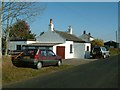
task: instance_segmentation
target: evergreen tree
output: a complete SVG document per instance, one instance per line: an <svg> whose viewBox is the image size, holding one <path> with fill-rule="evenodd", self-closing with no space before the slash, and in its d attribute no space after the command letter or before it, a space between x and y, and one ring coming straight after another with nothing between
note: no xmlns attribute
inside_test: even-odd
<svg viewBox="0 0 120 90"><path fill-rule="evenodd" d="M30 27L24 20L19 20L11 27L10 28L10 32L9 36L10 34L10 39L35 39L35 34L31 32Z"/></svg>

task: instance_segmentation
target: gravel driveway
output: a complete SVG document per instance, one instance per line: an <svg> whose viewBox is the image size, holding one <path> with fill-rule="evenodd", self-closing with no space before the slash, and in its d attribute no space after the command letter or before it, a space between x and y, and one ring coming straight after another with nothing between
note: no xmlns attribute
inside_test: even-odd
<svg viewBox="0 0 120 90"><path fill-rule="evenodd" d="M74 58L72 59L64 59L63 61L63 65L73 65L78 66L76 65L85 64L96 60L98 59L78 59Z"/></svg>

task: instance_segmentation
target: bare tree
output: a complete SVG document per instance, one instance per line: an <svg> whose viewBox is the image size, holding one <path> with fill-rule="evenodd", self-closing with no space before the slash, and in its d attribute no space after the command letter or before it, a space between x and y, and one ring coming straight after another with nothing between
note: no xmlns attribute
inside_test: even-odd
<svg viewBox="0 0 120 90"><path fill-rule="evenodd" d="M35 19L35 17L41 15L41 14L44 10L45 8L44 6L40 6L40 3L34 2L3 2L2 5L3 3L2 16L2 21L1 21L5 31L6 42L6 46L5 55L7 55L8 47L9 35L10 29L8 28L12 27L12 24L18 19L23 19L27 21L31 21Z"/></svg>
<svg viewBox="0 0 120 90"><path fill-rule="evenodd" d="M0 3L0 60L2 57L2 14L3 4L4 0L2 0L2 3Z"/></svg>

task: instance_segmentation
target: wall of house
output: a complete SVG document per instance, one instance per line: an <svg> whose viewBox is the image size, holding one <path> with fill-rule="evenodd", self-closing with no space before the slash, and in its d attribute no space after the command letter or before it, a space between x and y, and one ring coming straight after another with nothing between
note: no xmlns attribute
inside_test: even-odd
<svg viewBox="0 0 120 90"><path fill-rule="evenodd" d="M74 58L84 58L85 50L85 44L83 43L74 43Z"/></svg>
<svg viewBox="0 0 120 90"><path fill-rule="evenodd" d="M90 53L91 49L91 43L84 43L85 45L85 51L89 51ZM89 48L89 50L87 50L87 45Z"/></svg>
<svg viewBox="0 0 120 90"><path fill-rule="evenodd" d="M71 54L70 51L70 45L73 45L73 41L66 41L65 43L61 44L60 44L53 46L53 52L57 53L56 52L56 47L59 46L65 46L65 59L69 59L74 58L74 47L74 45L72 49L73 51Z"/></svg>
<svg viewBox="0 0 120 90"><path fill-rule="evenodd" d="M65 51L65 58L67 59L74 58L74 48L73 41L66 41L65 46L66 44ZM72 45L72 54L70 51L70 45Z"/></svg>
<svg viewBox="0 0 120 90"><path fill-rule="evenodd" d="M8 47L9 50L16 50L17 49L17 45L21 45L22 48L22 45L33 43L37 42L35 41L10 41Z"/></svg>
<svg viewBox="0 0 120 90"><path fill-rule="evenodd" d="M91 47L91 43L85 43L85 58L87 58L85 59L90 58Z"/></svg>
<svg viewBox="0 0 120 90"><path fill-rule="evenodd" d="M93 41L94 39L95 38L91 38L90 36L90 41Z"/></svg>
<svg viewBox="0 0 120 90"><path fill-rule="evenodd" d="M20 45L27 44L27 41L10 41L8 47L9 50L16 50L17 49L17 45Z"/></svg>
<svg viewBox="0 0 120 90"><path fill-rule="evenodd" d="M27 44L36 43L36 41L27 41Z"/></svg>

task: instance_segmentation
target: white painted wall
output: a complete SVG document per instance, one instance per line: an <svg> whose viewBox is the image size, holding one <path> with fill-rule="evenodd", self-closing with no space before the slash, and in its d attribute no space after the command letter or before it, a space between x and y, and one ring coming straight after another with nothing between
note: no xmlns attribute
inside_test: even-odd
<svg viewBox="0 0 120 90"><path fill-rule="evenodd" d="M38 42L35 41L27 41L27 44L36 43Z"/></svg>
<svg viewBox="0 0 120 90"><path fill-rule="evenodd" d="M84 51L85 53L85 44L83 43L74 43L74 58L84 58L84 53L85 55Z"/></svg>
<svg viewBox="0 0 120 90"><path fill-rule="evenodd" d="M73 41L66 41L65 46L66 46L65 49L65 58L67 59L74 58L74 49ZM72 44L73 46L72 51L73 49L73 53L70 53L70 44Z"/></svg>
<svg viewBox="0 0 120 90"><path fill-rule="evenodd" d="M69 59L74 58L74 45L73 47L73 53L70 53L70 44L72 44L73 46L73 41L66 41L65 43L61 44L60 44L53 46L53 52L57 53L56 52L56 47L59 46L65 46L65 59Z"/></svg>
<svg viewBox="0 0 120 90"><path fill-rule="evenodd" d="M91 50L91 43L85 43L85 51L87 51L87 46L89 46L89 53Z"/></svg>
<svg viewBox="0 0 120 90"><path fill-rule="evenodd" d="M56 47L59 46L65 46L65 59L78 58L85 58L85 55L87 53L88 56L87 57L91 56L90 55L90 54L91 44L89 43L75 43L72 41L66 41L65 43L61 44L60 44L53 46L53 53L54 51L56 55ZM73 53L70 53L70 44L74 45L73 46ZM89 47L89 52L84 53L86 52L84 51L87 50L87 46L89 46L90 48Z"/></svg>
<svg viewBox="0 0 120 90"><path fill-rule="evenodd" d="M85 56L86 60L88 58L90 58L91 47L91 43L85 43ZM87 45L89 48L88 52L87 50Z"/></svg>
<svg viewBox="0 0 120 90"><path fill-rule="evenodd" d="M90 41L93 41L94 39L95 38L91 38L90 36Z"/></svg>

